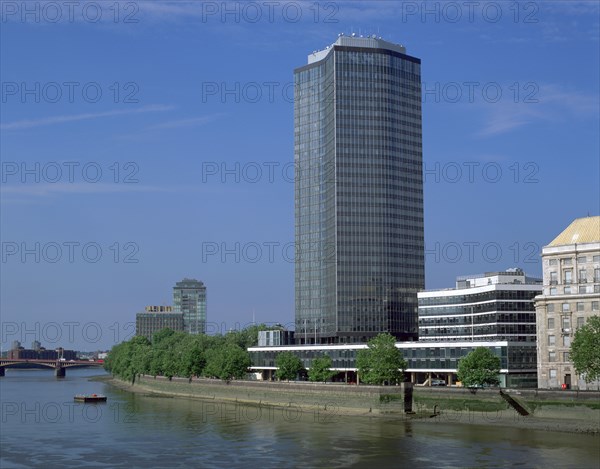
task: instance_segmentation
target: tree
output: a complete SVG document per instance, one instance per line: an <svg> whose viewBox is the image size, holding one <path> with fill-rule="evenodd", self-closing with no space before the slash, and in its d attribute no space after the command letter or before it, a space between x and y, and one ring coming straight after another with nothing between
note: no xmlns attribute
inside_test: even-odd
<svg viewBox="0 0 600 469"><path fill-rule="evenodd" d="M154 334L151 342L144 337L136 336L113 347L110 352L105 363L105 368L117 377L134 382L136 376L142 373L148 373L155 376L162 375L170 379L175 376L190 378L194 376L213 376L223 379L244 378L251 363L249 353L237 344L237 340L228 339L223 336L191 335L184 332L179 332L169 329L163 329ZM250 339L254 332L244 336L237 337L244 343Z"/></svg>
<svg viewBox="0 0 600 469"><path fill-rule="evenodd" d="M135 381L135 377L139 374L147 372L149 368L149 358L151 351L151 344L145 337L139 336L134 336L131 340L123 342L112 348L106 361L105 368L115 375L127 380Z"/></svg>
<svg viewBox="0 0 600 469"><path fill-rule="evenodd" d="M216 377L225 380L244 378L251 364L250 358L247 352L237 345L229 343L225 343L219 347L207 351L206 365L204 369L204 375L211 377Z"/></svg>
<svg viewBox="0 0 600 469"><path fill-rule="evenodd" d="M147 338L142 336L135 336L129 341L131 349L131 360L130 364L131 368L131 376L133 382L136 376L148 372L150 363L149 359L151 352L151 345Z"/></svg>
<svg viewBox="0 0 600 469"><path fill-rule="evenodd" d="M232 330L228 332L225 336L225 340L230 343L233 343L244 349L252 346L256 346L258 342L258 331L263 330L261 329L267 327L263 324L258 325L254 325L238 330Z"/></svg>
<svg viewBox="0 0 600 469"><path fill-rule="evenodd" d="M325 355L313 359L310 369L308 371L309 380L315 382L325 382L330 379L335 373L335 371L329 369L332 367L332 360L330 356Z"/></svg>
<svg viewBox="0 0 600 469"><path fill-rule="evenodd" d="M278 354L276 360L277 372L277 377L281 380L286 380L295 379L298 374L303 368L303 364L299 357L298 357L291 352L283 352Z"/></svg>
<svg viewBox="0 0 600 469"><path fill-rule="evenodd" d="M585 324L577 329L571 347L571 357L576 371L578 375L582 376L587 383L600 379L600 316L596 315L589 318Z"/></svg>
<svg viewBox="0 0 600 469"><path fill-rule="evenodd" d="M396 339L390 333L383 333L369 340L367 349L359 350L356 362L359 373L360 380L368 384L374 384L379 385L403 382L403 371L407 368L407 363L404 359L401 351L395 345Z"/></svg>
<svg viewBox="0 0 600 469"><path fill-rule="evenodd" d="M180 371L182 375L189 378L195 376L200 376L206 364L205 349L208 341L206 340L207 336L203 335L188 335L182 343L182 367Z"/></svg>
<svg viewBox="0 0 600 469"><path fill-rule="evenodd" d="M177 332L170 329L162 329L154 334L152 342L153 350L152 358L153 362L150 367L153 373L157 372L162 375L170 379L174 376L184 376L185 371L184 360L184 351L186 340L189 335L184 332Z"/></svg>
<svg viewBox="0 0 600 469"><path fill-rule="evenodd" d="M472 387L490 385L498 385L499 381L498 376L500 372L501 363L500 358L487 348L483 347L478 347L459 360L457 376L459 381L463 382L463 386Z"/></svg>
<svg viewBox="0 0 600 469"><path fill-rule="evenodd" d="M159 345L162 342L168 339L173 336L177 332L172 329L168 328L164 328L154 333L152 337L152 344L155 346Z"/></svg>

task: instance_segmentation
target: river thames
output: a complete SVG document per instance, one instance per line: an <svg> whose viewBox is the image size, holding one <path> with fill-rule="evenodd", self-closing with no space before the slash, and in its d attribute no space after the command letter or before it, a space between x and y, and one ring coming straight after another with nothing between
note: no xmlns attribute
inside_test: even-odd
<svg viewBox="0 0 600 469"><path fill-rule="evenodd" d="M1 420L1 468L174 468L247 468L319 467L330 468L359 467L494 468L498 467L553 468L599 468L600 442L598 436L539 431L539 430L411 421L407 422L381 418L350 417L306 411L298 412L272 408L257 413L258 407L132 394L101 382L89 381L89 377L103 374L99 369L68 369L66 379L56 379L50 370L8 370L0 380ZM74 394L104 393L109 398L106 404L82 404L73 402Z"/></svg>

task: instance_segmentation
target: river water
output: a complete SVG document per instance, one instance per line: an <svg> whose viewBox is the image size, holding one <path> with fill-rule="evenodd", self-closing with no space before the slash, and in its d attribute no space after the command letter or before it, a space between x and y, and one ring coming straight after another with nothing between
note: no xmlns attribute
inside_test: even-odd
<svg viewBox="0 0 600 469"><path fill-rule="evenodd" d="M22 370L8 369L0 381L1 421L0 434L0 465L1 469L18 468L223 468L338 468L349 467L382 468L391 467L490 468L494 467L599 468L600 440L595 436L445 423L403 422L390 419L334 416L311 411L299 412L270 409L258 414L257 407L161 397L151 397L119 390L105 383L89 381L89 377L103 373L96 368L67 370L67 378L57 380L50 370ZM73 395L95 393L108 395L106 404L82 404L73 402Z"/></svg>

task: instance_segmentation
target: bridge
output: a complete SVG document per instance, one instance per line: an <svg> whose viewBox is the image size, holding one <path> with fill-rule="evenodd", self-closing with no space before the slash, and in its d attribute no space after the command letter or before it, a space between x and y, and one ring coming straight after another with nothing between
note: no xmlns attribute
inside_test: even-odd
<svg viewBox="0 0 600 469"><path fill-rule="evenodd" d="M66 376L66 368L97 366L103 366L103 362L84 360L74 360L66 361L62 360L40 359L12 359L2 358L0 361L0 377L5 376L5 369L11 367L22 367L23 364L35 365L37 367L45 367L55 369L55 377L60 378Z"/></svg>

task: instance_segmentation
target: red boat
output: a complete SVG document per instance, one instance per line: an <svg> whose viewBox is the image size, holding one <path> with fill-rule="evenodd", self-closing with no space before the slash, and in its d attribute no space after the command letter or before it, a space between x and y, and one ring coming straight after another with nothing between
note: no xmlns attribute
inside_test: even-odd
<svg viewBox="0 0 600 469"><path fill-rule="evenodd" d="M80 402L88 403L105 402L107 401L107 397L103 395L92 394L90 395L76 395L74 398L75 401Z"/></svg>

